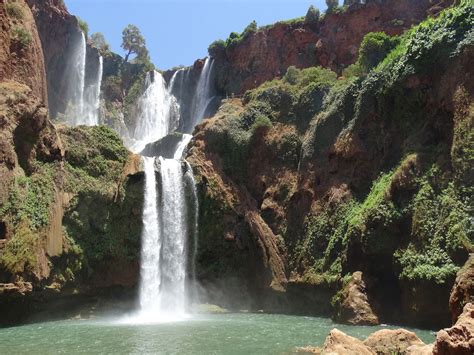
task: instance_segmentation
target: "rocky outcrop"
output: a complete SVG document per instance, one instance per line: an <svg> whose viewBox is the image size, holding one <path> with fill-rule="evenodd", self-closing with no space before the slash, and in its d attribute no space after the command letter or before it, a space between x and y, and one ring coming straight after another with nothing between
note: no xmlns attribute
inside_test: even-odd
<svg viewBox="0 0 474 355"><path fill-rule="evenodd" d="M384 329L371 334L363 343L371 349L375 354L407 354L414 351L421 351L421 347L425 347L425 344L417 337L415 333L402 329L398 329L394 330ZM412 347L410 351L406 350Z"/></svg>
<svg viewBox="0 0 474 355"><path fill-rule="evenodd" d="M183 136L180 132L176 132L166 136L155 142L147 144L140 154L146 156L150 157L161 156L167 159L172 159L175 151Z"/></svg>
<svg viewBox="0 0 474 355"><path fill-rule="evenodd" d="M350 336L334 328L329 334L324 343L321 353L324 354L357 354L366 355L373 354L370 348L358 339Z"/></svg>
<svg viewBox="0 0 474 355"><path fill-rule="evenodd" d="M360 44L364 35L368 33L381 31L391 35L399 34L427 17L433 4L430 0L414 1L406 0L389 0L387 1L368 1L364 4L353 4L341 11L325 14L318 24L309 24L301 20L288 23L282 22L261 29L244 37L238 44L211 52L216 61L217 84L221 91L229 95L234 94L242 94L247 90L255 87L266 81L283 75L289 66L303 68L320 65L339 72L345 67L355 62ZM448 6L453 1L444 1L438 6L438 10Z"/></svg>
<svg viewBox="0 0 474 355"><path fill-rule="evenodd" d="M21 0L13 2L0 1L0 20L1 24L0 33L0 81L10 80L27 85L31 90L32 94L38 98L42 104L47 104L47 89L44 59L40 40L33 16L28 6L25 1Z"/></svg>
<svg viewBox="0 0 474 355"><path fill-rule="evenodd" d="M379 324L378 318L374 312L369 302L367 294L366 285L364 281L362 272L354 272L352 275L350 280L340 293L336 297L337 299L334 319L339 322L357 325L374 325Z"/></svg>
<svg viewBox="0 0 474 355"><path fill-rule="evenodd" d="M474 303L474 254L471 253L468 259L463 267L458 271L454 285L451 291L449 302L449 307L451 312L453 324L456 323L459 316L462 312L464 307L467 303Z"/></svg>
<svg viewBox="0 0 474 355"><path fill-rule="evenodd" d="M474 353L474 303L467 303L464 307L462 314L459 317L456 323L453 327L444 329L437 333L436 339L433 351L433 354L438 355L466 355Z"/></svg>

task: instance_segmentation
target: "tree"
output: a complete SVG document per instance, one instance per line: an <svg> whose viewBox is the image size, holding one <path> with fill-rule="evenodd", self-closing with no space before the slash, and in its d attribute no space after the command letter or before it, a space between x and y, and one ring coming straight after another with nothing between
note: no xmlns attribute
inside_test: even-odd
<svg viewBox="0 0 474 355"><path fill-rule="evenodd" d="M258 28L257 24L255 20L253 20L244 30L242 34L242 37L245 37L250 34L253 33L257 32Z"/></svg>
<svg viewBox="0 0 474 355"><path fill-rule="evenodd" d="M83 20L79 18L77 18L78 24L80 28L84 34L86 38L88 37L89 27L87 23Z"/></svg>
<svg viewBox="0 0 474 355"><path fill-rule="evenodd" d="M110 51L110 47L105 38L103 34L99 32L95 32L97 33L93 33L90 37L90 41L93 47L97 48L101 54Z"/></svg>
<svg viewBox="0 0 474 355"><path fill-rule="evenodd" d="M338 0L326 0L327 8L327 12L330 13L334 11L338 6L339 5Z"/></svg>
<svg viewBox="0 0 474 355"><path fill-rule="evenodd" d="M142 60L148 58L148 51L146 47L146 42L139 29L134 25L129 24L123 31L122 34L122 47L127 53L125 57L125 62L128 62L130 55L135 54L137 58Z"/></svg>
<svg viewBox="0 0 474 355"><path fill-rule="evenodd" d="M308 24L316 24L318 23L320 18L320 14L319 10L312 5L309 8L305 17L305 23Z"/></svg>

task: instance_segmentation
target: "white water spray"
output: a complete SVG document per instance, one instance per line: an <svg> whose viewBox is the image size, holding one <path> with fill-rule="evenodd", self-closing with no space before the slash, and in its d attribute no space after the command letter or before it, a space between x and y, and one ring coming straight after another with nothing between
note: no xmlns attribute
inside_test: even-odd
<svg viewBox="0 0 474 355"><path fill-rule="evenodd" d="M135 141L132 146L132 150L139 153L148 143L156 141L170 133L176 127L176 122L173 122L177 111L179 115L179 107L176 100L168 91L166 87L165 81L161 74L155 71L147 74L146 83L147 88L138 103L139 115L133 136Z"/></svg>
<svg viewBox="0 0 474 355"><path fill-rule="evenodd" d="M193 123L193 127L203 119L207 108L212 100L211 91L211 77L213 65L214 63L212 59L208 57L205 61L197 86L193 106L194 106L192 118Z"/></svg>
<svg viewBox="0 0 474 355"><path fill-rule="evenodd" d="M83 112L81 116L81 122L78 124L82 124L90 126L98 125L99 123L100 96L103 71L103 60L102 56L99 56L99 62L97 68L97 73L92 84L85 90L83 106Z"/></svg>

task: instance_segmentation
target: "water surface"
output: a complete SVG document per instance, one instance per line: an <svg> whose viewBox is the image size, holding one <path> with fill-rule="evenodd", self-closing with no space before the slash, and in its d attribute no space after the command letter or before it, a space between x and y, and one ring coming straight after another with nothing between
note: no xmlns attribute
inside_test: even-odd
<svg viewBox="0 0 474 355"><path fill-rule="evenodd" d="M324 318L263 314L239 313L233 314L202 315L180 322L143 325L123 324L121 319L67 320L33 324L9 328L0 329L0 354L154 354L289 354L296 346L321 346L330 330L335 327L362 340L371 333L381 328L397 328L392 326L386 327L347 326L333 323L330 319ZM432 342L435 338L432 332L424 330L414 330L423 341Z"/></svg>

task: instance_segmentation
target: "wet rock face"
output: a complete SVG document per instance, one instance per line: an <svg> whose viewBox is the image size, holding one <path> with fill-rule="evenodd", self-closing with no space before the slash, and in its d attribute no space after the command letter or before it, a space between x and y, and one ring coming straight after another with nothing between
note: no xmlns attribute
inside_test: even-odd
<svg viewBox="0 0 474 355"><path fill-rule="evenodd" d="M150 157L154 157L161 156L166 159L172 159L177 147L181 140L183 135L178 132L171 134L166 136L155 142L147 144L143 150L140 154L146 156Z"/></svg>
<svg viewBox="0 0 474 355"><path fill-rule="evenodd" d="M364 4L355 4L349 7L342 13L336 13L326 14L319 24L315 26L301 22L291 24L279 23L250 35L236 45L214 54L216 58L217 83L222 92L229 94L242 94L247 90L255 87L266 81L285 74L287 67L292 66L303 68L319 65L337 71L350 64L354 63L357 58L358 49L364 35L368 33L381 31L391 35L399 34L425 18L433 4L428 0L417 1L405 0L390 0L386 1L368 1ZM440 2L439 10L450 5L452 1Z"/></svg>
<svg viewBox="0 0 474 355"><path fill-rule="evenodd" d="M362 272L359 271L354 273L348 283L340 294L336 307L335 314L335 321L357 325L374 325L379 324L379 321L371 306L367 295L366 284L363 279Z"/></svg>
<svg viewBox="0 0 474 355"><path fill-rule="evenodd" d="M449 301L449 307L451 311L452 318L453 324L456 322L459 316L462 312L464 306L468 303L474 303L474 254L470 254L469 258L464 265L457 274L456 280L452 289Z"/></svg>
<svg viewBox="0 0 474 355"><path fill-rule="evenodd" d="M474 353L474 303L469 303L465 305L462 313L453 327L444 329L438 332L433 350L433 354L438 355L466 355Z"/></svg>

